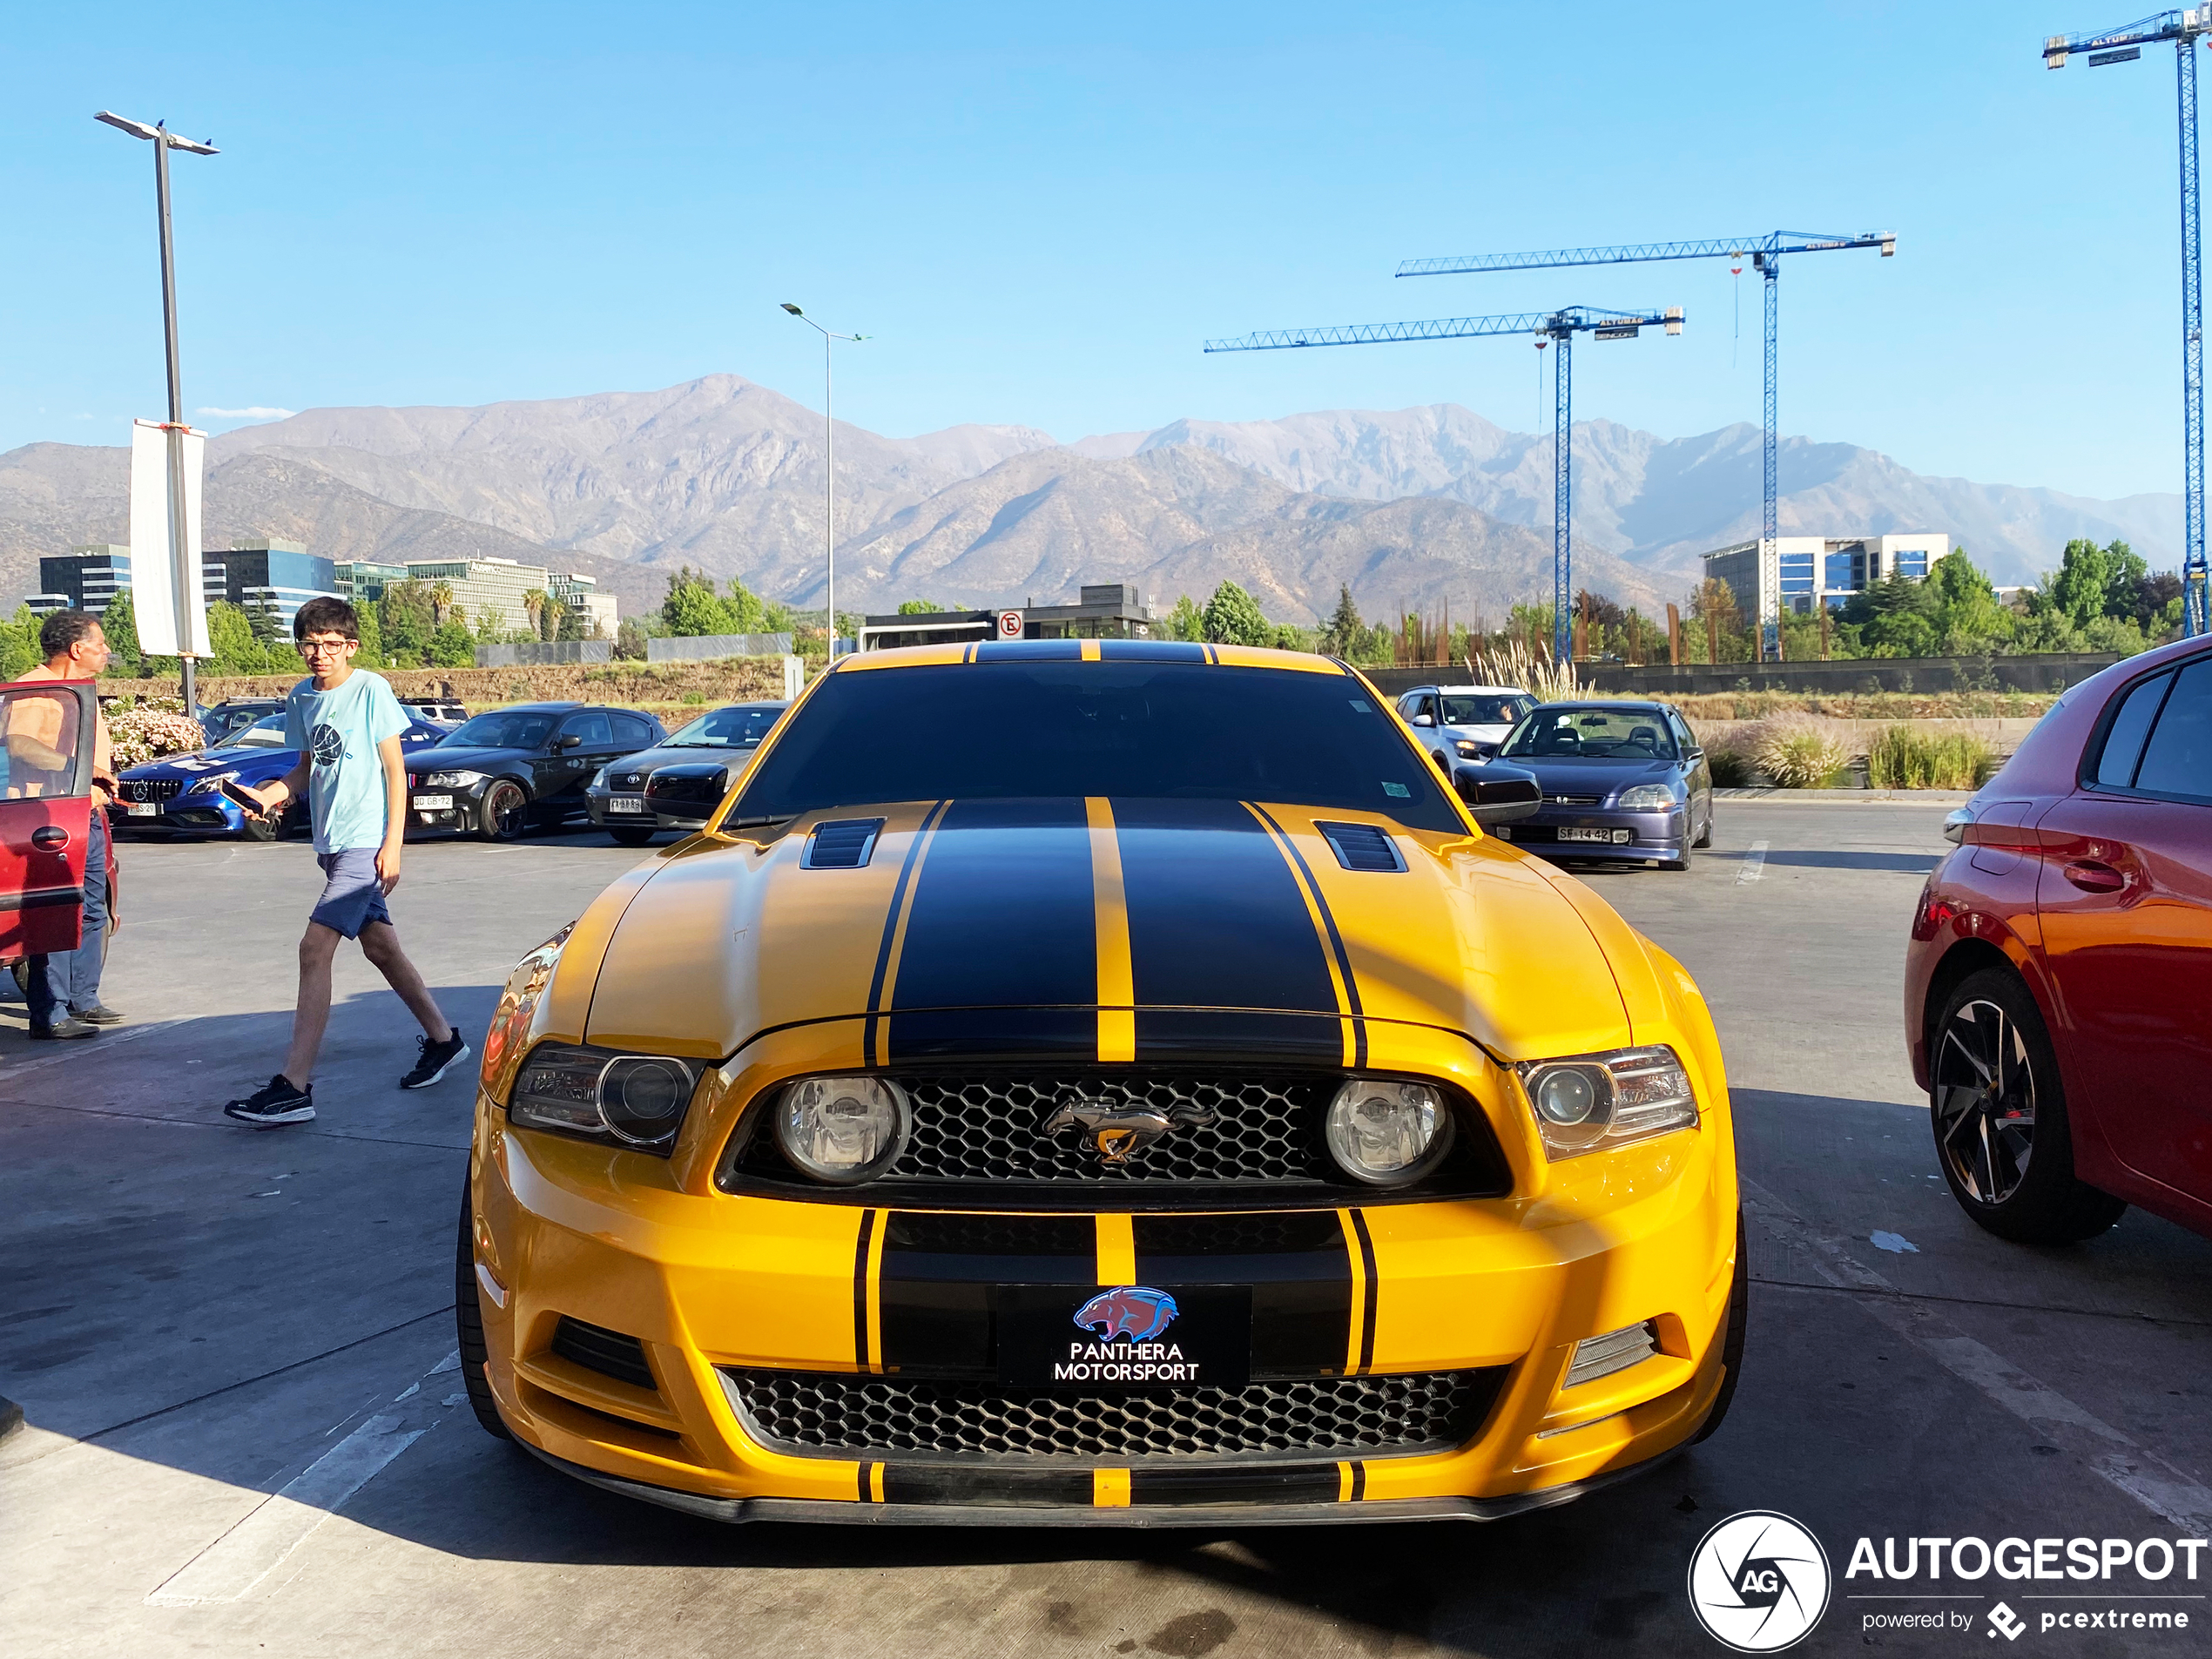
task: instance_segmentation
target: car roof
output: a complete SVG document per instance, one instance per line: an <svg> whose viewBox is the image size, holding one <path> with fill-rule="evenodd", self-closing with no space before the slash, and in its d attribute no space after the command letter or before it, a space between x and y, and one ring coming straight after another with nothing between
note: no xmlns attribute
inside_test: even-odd
<svg viewBox="0 0 2212 1659"><path fill-rule="evenodd" d="M1411 695L1420 692L1433 692L1441 694L1508 694L1532 695L1526 687L1496 685L1457 685L1431 684L1415 687L1399 695Z"/></svg>
<svg viewBox="0 0 2212 1659"><path fill-rule="evenodd" d="M839 657L831 672L867 672L902 668L1014 662L1190 663L1234 667L1279 669L1350 677L1353 671L1337 659L1309 652L1266 647L1160 640L1130 640L1108 638L968 642L874 650Z"/></svg>
<svg viewBox="0 0 2212 1659"><path fill-rule="evenodd" d="M1656 713L1666 711L1669 705L1652 700L1592 698L1560 700L1541 704L1539 710L1611 711L1645 711Z"/></svg>

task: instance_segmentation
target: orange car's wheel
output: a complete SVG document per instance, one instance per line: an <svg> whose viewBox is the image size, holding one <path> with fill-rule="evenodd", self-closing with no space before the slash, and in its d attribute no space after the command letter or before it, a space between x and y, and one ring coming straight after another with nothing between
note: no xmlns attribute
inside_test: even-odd
<svg viewBox="0 0 2212 1659"><path fill-rule="evenodd" d="M487 1358L479 1301L481 1291L475 1271L471 1195L468 1181L464 1179L456 1258L455 1301L456 1332L462 1375L469 1403L476 1420L486 1432L501 1440L510 1440L514 1438L501 1417L484 1369Z"/></svg>
<svg viewBox="0 0 2212 1659"><path fill-rule="evenodd" d="M1969 975L1952 992L1931 1035L1931 1121L1940 1168L1959 1204L1984 1230L2017 1242L2052 1244L2080 1242L2109 1230L2127 1207L2124 1202L2084 1184L2074 1174L2067 1105L2048 1031L2026 985L2008 968L1986 968Z"/></svg>

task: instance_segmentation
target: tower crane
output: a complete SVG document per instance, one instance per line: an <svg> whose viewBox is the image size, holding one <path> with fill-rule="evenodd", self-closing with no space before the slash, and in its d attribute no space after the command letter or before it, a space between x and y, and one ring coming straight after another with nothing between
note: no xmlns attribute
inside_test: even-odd
<svg viewBox="0 0 2212 1659"><path fill-rule="evenodd" d="M1553 660L1568 660L1571 589L1571 350L1574 334L1588 331L1600 341L1635 338L1645 327L1662 327L1667 335L1680 335L1684 320L1682 307L1626 313L1585 307L1570 307L1549 313L1528 313L1396 323L1352 325L1264 331L1241 337L1206 341L1204 348L1208 353L1413 341L1498 335L1534 334L1539 348L1554 343L1554 563Z"/></svg>
<svg viewBox="0 0 2212 1659"><path fill-rule="evenodd" d="M2047 69L2063 69L2072 53L2087 53L2092 68L2140 59L2142 45L2171 40L2176 49L2182 225L2185 533L2182 571L2185 635L2196 637L2212 631L2212 617L2208 617L2208 568L2205 545L2202 360L2195 45L2212 33L2212 5L2194 10L2164 12L2103 33L2047 37L2042 51Z"/></svg>
<svg viewBox="0 0 2212 1659"><path fill-rule="evenodd" d="M1784 255L1878 247L1885 259L1895 255L1896 238L1894 232L1866 232L1847 236L1777 231L1760 236L1731 239L1710 239L1412 260L1402 262L1395 274L1403 277L1727 257L1740 262L1747 252L1764 281L1764 340L1762 564L1775 557L1777 530L1778 275Z"/></svg>

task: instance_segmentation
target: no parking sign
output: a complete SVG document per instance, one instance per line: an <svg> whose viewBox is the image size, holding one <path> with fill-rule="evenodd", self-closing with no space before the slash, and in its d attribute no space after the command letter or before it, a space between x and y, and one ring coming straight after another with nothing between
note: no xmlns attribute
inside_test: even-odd
<svg viewBox="0 0 2212 1659"><path fill-rule="evenodd" d="M1000 640L1019 640L1025 636L1025 617L1021 610L1008 610L998 613L995 619L995 634Z"/></svg>

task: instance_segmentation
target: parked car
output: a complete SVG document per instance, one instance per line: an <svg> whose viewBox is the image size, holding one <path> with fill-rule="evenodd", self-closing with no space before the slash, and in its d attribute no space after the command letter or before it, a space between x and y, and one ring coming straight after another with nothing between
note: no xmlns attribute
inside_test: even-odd
<svg viewBox="0 0 2212 1659"><path fill-rule="evenodd" d="M1710 846L1713 831L1712 779L1703 750L1680 714L1662 703L1609 702L1542 704L1524 716L1499 749L1498 758L1534 772L1545 791L1543 808L1527 821L1500 828L1499 834L1547 855L1648 864L1676 871L1689 869L1694 848Z"/></svg>
<svg viewBox="0 0 2212 1659"><path fill-rule="evenodd" d="M464 705L457 700L441 697L409 696L397 699L411 714L448 729L457 726L468 719L469 714Z"/></svg>
<svg viewBox="0 0 2212 1659"><path fill-rule="evenodd" d="M658 719L643 711L564 701L520 705L476 715L449 732L436 747L413 757L409 772L410 812L415 823L425 828L453 828L493 840L512 840L536 828L556 826L586 814L584 787L597 770L622 756L651 746L666 735Z"/></svg>
<svg viewBox="0 0 2212 1659"><path fill-rule="evenodd" d="M644 846L658 829L698 829L789 704L778 700L730 705L699 716L655 747L621 759L600 770L586 786L585 799L590 819L621 846ZM704 794L713 784L710 771L725 774L704 809L661 813L648 809L645 799L648 779L660 767L678 765L700 765L698 792Z"/></svg>
<svg viewBox="0 0 2212 1659"><path fill-rule="evenodd" d="M284 714L280 711L233 734L226 745L194 752L169 756L123 771L118 776L118 799L108 806L110 826L118 832L153 830L212 835L236 834L263 843L308 826L308 810L304 798L289 802L278 819L250 815L220 792L226 779L247 787L262 786L288 773L298 762L298 752L284 746ZM415 718L401 736L403 753L426 751L447 736L444 728Z"/></svg>
<svg viewBox="0 0 2212 1659"><path fill-rule="evenodd" d="M1448 764L1491 759L1521 717L1536 706L1537 699L1523 688L1485 685L1431 685L1415 688L1398 698L1397 709L1428 748Z"/></svg>
<svg viewBox="0 0 2212 1659"><path fill-rule="evenodd" d="M1204 1527L1506 1515L1560 1502L1712 1433L1742 1364L1746 1285L1730 1106L1710 1015L1686 972L1592 893L1482 830L1534 805L1534 779L1474 767L1468 802L1362 678L1311 654L1109 638L891 650L840 660L779 724L704 833L645 860L514 968L489 1025L455 1246L459 1378L484 1429L602 1488L724 1521Z"/></svg>
<svg viewBox="0 0 2212 1659"><path fill-rule="evenodd" d="M254 698L227 699L200 711L198 717L208 747L219 746L273 712L280 716L285 705L282 698Z"/></svg>
<svg viewBox="0 0 2212 1659"><path fill-rule="evenodd" d="M1939 1165L1957 1202L1981 1227L2006 1238L2041 1244L2077 1241L2106 1230L2130 1202L2201 1233L2212 1234L2212 651L2199 638L2176 642L2120 663L2066 692L1993 779L1951 816L1945 833L1956 845L1929 877L1916 912L1905 958L1905 1031L1915 1076L1928 1093Z"/></svg>
<svg viewBox="0 0 2212 1659"><path fill-rule="evenodd" d="M20 963L26 956L76 949L80 942L92 786L93 730L98 709L94 681L0 685L0 735L17 729L18 711L26 701L60 705L53 748L70 763L57 772L42 771L10 753L0 739L0 964ZM23 713L41 732L53 728L55 711L51 706Z"/></svg>

